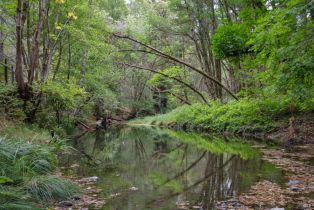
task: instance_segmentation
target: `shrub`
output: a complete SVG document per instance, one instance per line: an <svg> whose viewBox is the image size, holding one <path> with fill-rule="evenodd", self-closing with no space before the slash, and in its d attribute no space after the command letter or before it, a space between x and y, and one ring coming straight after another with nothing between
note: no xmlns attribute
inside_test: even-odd
<svg viewBox="0 0 314 210"><path fill-rule="evenodd" d="M219 27L218 28L213 36L212 47L215 54L218 58L224 58L238 56L248 52L248 48L246 44L248 42L249 38L249 28L246 26L242 24L233 24L229 25L223 25Z"/></svg>
<svg viewBox="0 0 314 210"><path fill-rule="evenodd" d="M157 125L161 123L169 125L176 125L182 128L193 129L208 129L219 132L227 131L236 133L243 132L250 132L269 131L275 127L274 121L276 117L290 112L290 104L292 103L292 99L287 96L279 96L275 98L268 97L260 98L244 98L239 101L234 101L224 104L214 101L210 103L210 107L206 105L197 103L190 106L183 106L173 110L166 114L149 117L131 122L134 123L146 123L150 124L152 122ZM309 105L312 98L307 101L296 103L296 110L302 111L312 109L313 107Z"/></svg>
<svg viewBox="0 0 314 210"><path fill-rule="evenodd" d="M22 108L23 106L23 101L20 99L18 97L17 91L15 86L9 85L0 84L0 113L4 118L18 120L23 120L25 117L25 115Z"/></svg>

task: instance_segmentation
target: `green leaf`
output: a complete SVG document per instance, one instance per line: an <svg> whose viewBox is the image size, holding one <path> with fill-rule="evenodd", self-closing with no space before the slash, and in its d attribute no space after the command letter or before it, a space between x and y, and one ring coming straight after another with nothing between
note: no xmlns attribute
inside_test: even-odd
<svg viewBox="0 0 314 210"><path fill-rule="evenodd" d="M0 184L13 183L14 182L11 178L4 176L0 176Z"/></svg>

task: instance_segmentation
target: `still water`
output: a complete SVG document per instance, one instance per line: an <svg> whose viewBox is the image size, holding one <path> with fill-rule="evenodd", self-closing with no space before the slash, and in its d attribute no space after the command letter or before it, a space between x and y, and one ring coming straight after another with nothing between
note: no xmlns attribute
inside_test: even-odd
<svg viewBox="0 0 314 210"><path fill-rule="evenodd" d="M282 171L271 164L262 160L259 147L251 141L247 141L236 138L226 138L167 130L162 130L140 127L127 127L119 129L115 129L104 131L100 130L73 139L73 146L80 152L65 158L62 164L67 168L65 172L82 177L96 176L100 178L96 185L102 189L101 196L106 199L106 205L101 209L108 210L144 210L148 209L155 210L196 209L202 210L214 208L215 202L236 197L241 193L246 192L255 182L266 179L280 184L284 181ZM71 168L75 164L80 166Z"/></svg>

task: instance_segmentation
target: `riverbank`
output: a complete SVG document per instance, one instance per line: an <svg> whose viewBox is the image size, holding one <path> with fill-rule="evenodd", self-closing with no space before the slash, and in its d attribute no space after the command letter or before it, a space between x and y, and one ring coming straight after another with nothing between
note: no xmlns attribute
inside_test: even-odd
<svg viewBox="0 0 314 210"><path fill-rule="evenodd" d="M213 201L219 201L215 209L223 209L240 206L244 209L267 209L277 207L283 207L289 209L312 209L314 204L312 196L314 188L313 177L313 145L291 146L293 152L275 147L269 148L253 141L241 141L241 138L231 137L226 139L218 137L186 132L163 129L149 129L141 127L126 127L122 129L109 129L104 132L90 133L83 138L76 139L73 143L75 150L60 141L58 144L50 143L53 139L48 131L39 128L33 125L6 123L0 123L0 136L5 136L10 140L5 146L13 143L19 148L25 148L25 145L32 145L40 155L42 151L49 151L49 157L56 161L46 161L50 163L56 162L50 171L44 174L40 174L40 180L62 180L76 189L75 194L58 197L56 193L51 193L52 197L44 203L31 193L25 204L32 205L28 209L41 209L47 207L57 210L88 208L100 209L104 206L114 206L124 210L125 202L138 203L145 205L140 198L149 194L149 198L158 202L151 204L152 209L158 208L162 205L177 205L177 209L194 207L195 193L190 194L186 199L176 203L176 197L200 185L206 188L210 179L216 184L214 177L223 181L219 176L232 179L235 184L235 190L238 196L228 196L220 199L216 198L201 205L214 205ZM3 186L15 189L15 183L9 183L12 179L10 175L5 184L0 184L0 201L21 203L21 201L2 196ZM22 186L28 187L29 180L38 180L39 175L35 173L27 176ZM173 196L168 204L160 203L165 192ZM226 189L226 192L231 192L222 182L221 185L208 185L215 187L210 190ZM169 174L161 170L169 168L176 170ZM28 160L27 156L19 156L17 163L24 159ZM184 157L188 157L187 165L181 162ZM185 184L185 176L189 177L189 182ZM2 149L6 147L0 146L0 155L3 154ZM143 182L143 174L147 175ZM59 188L51 187L50 189L54 190ZM166 182L175 177L170 183ZM55 155L62 152L62 156ZM56 160L60 158L60 165ZM166 167L159 167L163 163ZM155 166L152 173L151 166ZM196 195L203 195L199 191ZM78 186L85 190L80 191ZM54 186L55 181L49 185ZM12 209L18 209L15 205ZM142 165L143 161L148 163ZM122 155L119 151L124 151ZM24 205L21 209L26 209ZM226 172L227 167L230 171Z"/></svg>
<svg viewBox="0 0 314 210"><path fill-rule="evenodd" d="M96 201L90 198L84 190L85 185L76 181L80 179L71 179L62 175L58 163L59 153L70 152L71 148L67 146L64 140L57 136L52 137L51 133L34 125L28 125L21 122L14 122L2 120L0 124L0 163L1 167L0 176L0 210L37 209L67 209L75 204L78 207L86 207Z"/></svg>
<svg viewBox="0 0 314 210"><path fill-rule="evenodd" d="M311 101L304 103L294 104L291 109L291 104L279 98L277 99L265 99L261 100L255 99L243 99L239 101L235 101L225 104L213 102L209 106L202 104L194 104L190 106L183 106L173 110L169 113L147 117L130 121L129 124L133 125L137 124L146 125L176 129L180 129L188 131L198 131L214 133L238 135L246 137L251 137L261 139L267 139L277 143L286 144L314 143L314 112Z"/></svg>

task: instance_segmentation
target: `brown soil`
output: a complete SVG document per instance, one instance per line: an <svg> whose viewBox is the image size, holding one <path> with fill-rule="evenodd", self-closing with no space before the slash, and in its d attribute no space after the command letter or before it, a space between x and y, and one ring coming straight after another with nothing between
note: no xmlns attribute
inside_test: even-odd
<svg viewBox="0 0 314 210"><path fill-rule="evenodd" d="M294 116L284 117L280 120L277 123L279 129L276 130L267 134L266 133L266 138L286 145L305 144L314 143L314 111L311 111L300 114Z"/></svg>

